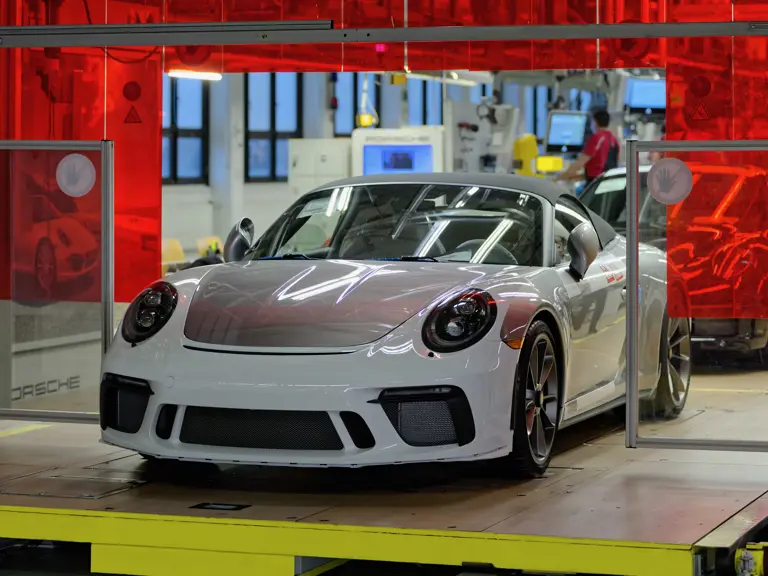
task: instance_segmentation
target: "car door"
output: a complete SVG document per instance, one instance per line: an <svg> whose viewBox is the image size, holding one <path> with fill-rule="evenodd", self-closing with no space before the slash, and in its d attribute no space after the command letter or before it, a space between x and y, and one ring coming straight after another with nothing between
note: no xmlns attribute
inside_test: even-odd
<svg viewBox="0 0 768 576"><path fill-rule="evenodd" d="M569 296L571 337L567 375L568 389L566 402L577 399L576 403L566 407L564 414L566 418L591 409L623 393L614 384L619 367L625 336L625 294L626 278L624 250L620 237L603 247L582 280L575 280L569 271L569 258L565 249L557 248L558 236L569 234L575 227L584 222L591 222L591 218L580 203L568 197L562 197L555 206L555 218L556 251L555 268Z"/></svg>

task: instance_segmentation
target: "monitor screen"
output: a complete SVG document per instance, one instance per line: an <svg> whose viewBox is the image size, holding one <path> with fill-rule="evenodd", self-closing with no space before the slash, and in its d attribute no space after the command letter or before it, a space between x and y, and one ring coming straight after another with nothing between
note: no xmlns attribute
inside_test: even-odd
<svg viewBox="0 0 768 576"><path fill-rule="evenodd" d="M638 111L648 113L652 113L662 111L666 109L666 83L664 79L646 79L630 78L627 83L625 99L626 106L632 111Z"/></svg>
<svg viewBox="0 0 768 576"><path fill-rule="evenodd" d="M433 162L433 147L429 145L365 145L363 152L363 175L407 173L414 172L430 172L434 171Z"/></svg>
<svg viewBox="0 0 768 576"><path fill-rule="evenodd" d="M547 132L546 152L550 153L574 153L579 152L584 148L589 117L588 113L561 112L553 111L549 116L549 124Z"/></svg>

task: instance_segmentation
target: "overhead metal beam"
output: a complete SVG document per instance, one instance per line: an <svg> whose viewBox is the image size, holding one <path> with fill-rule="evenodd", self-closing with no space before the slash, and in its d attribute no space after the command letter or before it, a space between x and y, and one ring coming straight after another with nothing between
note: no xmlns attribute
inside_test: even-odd
<svg viewBox="0 0 768 576"><path fill-rule="evenodd" d="M160 24L0 27L0 47L11 48L55 47L96 47L113 46L127 47L217 45L292 44L475 41L503 41L601 39L768 36L768 22L649 23L497 26L459 26L408 28L334 28L332 20L318 21L297 21L226 23L194 23Z"/></svg>

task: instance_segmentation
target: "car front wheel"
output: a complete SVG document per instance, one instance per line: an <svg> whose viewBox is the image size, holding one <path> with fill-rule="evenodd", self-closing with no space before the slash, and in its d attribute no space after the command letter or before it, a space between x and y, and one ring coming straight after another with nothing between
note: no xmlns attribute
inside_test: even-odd
<svg viewBox="0 0 768 576"><path fill-rule="evenodd" d="M517 367L512 408L513 450L507 458L509 467L514 474L530 477L540 477L545 473L551 460L553 447L558 425L559 408L560 372L556 351L555 339L548 325L544 321L536 320L531 325L526 334Z"/></svg>

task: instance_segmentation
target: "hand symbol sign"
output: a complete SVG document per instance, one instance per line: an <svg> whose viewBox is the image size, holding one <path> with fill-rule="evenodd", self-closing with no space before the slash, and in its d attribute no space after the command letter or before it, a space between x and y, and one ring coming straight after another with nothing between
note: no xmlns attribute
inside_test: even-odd
<svg viewBox="0 0 768 576"><path fill-rule="evenodd" d="M673 158L666 158L655 163L648 174L648 185L651 196L662 204L669 205L678 203L684 200L691 192L693 179L690 169L683 161Z"/></svg>

